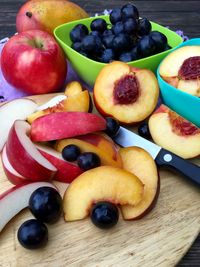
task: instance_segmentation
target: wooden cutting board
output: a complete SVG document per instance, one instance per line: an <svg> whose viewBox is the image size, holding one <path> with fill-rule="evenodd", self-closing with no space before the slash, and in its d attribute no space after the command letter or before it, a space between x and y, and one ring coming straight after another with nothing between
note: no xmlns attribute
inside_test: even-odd
<svg viewBox="0 0 200 267"><path fill-rule="evenodd" d="M187 251L200 231L200 188L191 183L181 176L165 170L160 170L161 184L161 192L156 206L152 212L142 219L137 221L124 221L120 218L119 223L113 229L105 231L97 228L87 219L77 222L65 223L62 217L57 224L48 226L49 232L49 241L47 246L43 249L35 251L30 251L23 248L19 245L17 238L17 231L20 225L26 220L32 217L31 213L26 209L16 216L4 229L0 234L0 267L66 267L71 266L92 267L96 266L101 267L113 266L118 267L138 266L147 267L152 266L167 267L176 265ZM11 186L7 180L0 165L0 194ZM40 104L50 99L53 95L33 96L33 98ZM59 184L59 187L64 191L67 185ZM195 163L200 164L200 160L196 160Z"/></svg>

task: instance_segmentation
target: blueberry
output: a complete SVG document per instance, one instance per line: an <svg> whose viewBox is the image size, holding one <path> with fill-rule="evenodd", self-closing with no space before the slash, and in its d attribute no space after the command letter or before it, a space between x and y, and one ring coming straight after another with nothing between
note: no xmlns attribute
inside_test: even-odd
<svg viewBox="0 0 200 267"><path fill-rule="evenodd" d="M113 35L110 35L103 37L102 41L105 47L108 48L112 48L113 46L113 40L115 36Z"/></svg>
<svg viewBox="0 0 200 267"><path fill-rule="evenodd" d="M46 223L53 223L57 222L61 215L62 211L62 199L60 195L57 190L51 187L45 186L37 189L32 193L30 198L29 201L29 208L33 215L39 220Z"/></svg>
<svg viewBox="0 0 200 267"><path fill-rule="evenodd" d="M79 54L84 55L82 56L88 57L88 54L85 52L81 50L80 52L79 50Z"/></svg>
<svg viewBox="0 0 200 267"><path fill-rule="evenodd" d="M113 50L111 49L105 49L102 53L100 60L100 61L104 63L108 63L114 60L115 58L115 54Z"/></svg>
<svg viewBox="0 0 200 267"><path fill-rule="evenodd" d="M123 62L129 62L133 60L133 56L131 52L124 52L119 56L119 60Z"/></svg>
<svg viewBox="0 0 200 267"><path fill-rule="evenodd" d="M82 24L80 24L76 25L71 31L70 34L70 38L72 42L81 42L84 37L88 34L88 30L86 26Z"/></svg>
<svg viewBox="0 0 200 267"><path fill-rule="evenodd" d="M107 29L107 24L105 20L100 18L96 18L98 19L94 19L91 23L90 27L92 31L98 31L102 33Z"/></svg>
<svg viewBox="0 0 200 267"><path fill-rule="evenodd" d="M93 207L90 214L91 220L95 226L96 226L102 229L108 229L116 225L118 221L119 217L119 212L117 207L113 204L109 202L97 202Z"/></svg>
<svg viewBox="0 0 200 267"><path fill-rule="evenodd" d="M113 40L113 47L114 51L120 52L128 49L132 46L132 43L130 37L126 34L118 34L120 35L115 36Z"/></svg>
<svg viewBox="0 0 200 267"><path fill-rule="evenodd" d="M139 19L138 24L138 33L140 36L147 35L150 33L152 27L150 21L146 18L141 18L143 19Z"/></svg>
<svg viewBox="0 0 200 267"><path fill-rule="evenodd" d="M137 46L135 47L131 50L132 58L132 60L136 60L140 58L140 57Z"/></svg>
<svg viewBox="0 0 200 267"><path fill-rule="evenodd" d="M103 32L102 37L106 37L112 35L113 35L113 33L112 29L107 29Z"/></svg>
<svg viewBox="0 0 200 267"><path fill-rule="evenodd" d="M102 36L100 32L98 31L91 31L89 35L93 35L93 36L101 38Z"/></svg>
<svg viewBox="0 0 200 267"><path fill-rule="evenodd" d="M71 144L66 146L65 146L62 151L62 156L66 161L70 161L71 162L76 161L81 152L79 147L75 145Z"/></svg>
<svg viewBox="0 0 200 267"><path fill-rule="evenodd" d="M96 51L97 50L101 49L101 43L100 38L96 37L92 35L87 35L89 36L84 37L82 41L82 45L81 47L83 52L87 53L91 53Z"/></svg>
<svg viewBox="0 0 200 267"><path fill-rule="evenodd" d="M73 47L71 48L78 52L82 51L81 50L81 42L77 42L73 43L71 47Z"/></svg>
<svg viewBox="0 0 200 267"><path fill-rule="evenodd" d="M121 9L120 8L116 8L112 10L110 14L110 21L113 25L117 23L119 20L120 22L122 18Z"/></svg>
<svg viewBox="0 0 200 267"><path fill-rule="evenodd" d="M112 139L114 137L118 134L120 127L119 122L117 120L110 117L107 117L106 120L106 128L105 133L109 135Z"/></svg>
<svg viewBox="0 0 200 267"><path fill-rule="evenodd" d="M150 36L145 36L143 37L139 40L139 41L137 46L139 54L141 54L142 57L146 57L154 54L156 50L156 47L154 42Z"/></svg>
<svg viewBox="0 0 200 267"><path fill-rule="evenodd" d="M153 40L155 44L157 52L165 51L164 50L167 44L167 37L163 34L157 31L152 31L150 34L150 36Z"/></svg>
<svg viewBox="0 0 200 267"><path fill-rule="evenodd" d="M120 21L118 22L114 25L113 24L112 30L115 35L117 35L121 33L124 33L124 26L123 22Z"/></svg>
<svg viewBox="0 0 200 267"><path fill-rule="evenodd" d="M139 14L138 10L134 5L130 4L127 4L123 6L121 10L122 16L122 18L124 21L128 19L128 18L132 18L137 19L139 18Z"/></svg>
<svg viewBox="0 0 200 267"><path fill-rule="evenodd" d="M101 163L100 159L98 155L92 152L85 152L83 153L78 157L77 162L78 166L83 170L85 171L99 166L101 165Z"/></svg>
<svg viewBox="0 0 200 267"><path fill-rule="evenodd" d="M143 137L147 139L150 139L151 137L151 136L148 125L146 122L143 122L138 128L138 134Z"/></svg>
<svg viewBox="0 0 200 267"><path fill-rule="evenodd" d="M132 18L127 19L124 23L124 32L128 34L134 34L138 31L137 30L138 25L136 19Z"/></svg>
<svg viewBox="0 0 200 267"><path fill-rule="evenodd" d="M168 50L173 48L167 44L166 45L163 51L167 51Z"/></svg>
<svg viewBox="0 0 200 267"><path fill-rule="evenodd" d="M30 219L22 224L18 230L17 236L20 244L25 248L28 249L37 249L43 247L47 244L48 240L48 231L47 227L43 223L38 220L34 219Z"/></svg>

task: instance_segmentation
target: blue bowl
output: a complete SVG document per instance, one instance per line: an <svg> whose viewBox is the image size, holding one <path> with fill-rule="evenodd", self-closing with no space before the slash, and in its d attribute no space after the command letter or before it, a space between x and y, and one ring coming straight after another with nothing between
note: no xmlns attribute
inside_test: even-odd
<svg viewBox="0 0 200 267"><path fill-rule="evenodd" d="M164 81L161 77L159 73L159 68L158 66L157 72L157 76L160 88L161 94L162 99L164 103L165 104L180 115L199 127L200 127L200 98L197 97L184 92L176 88ZM200 46L200 38L196 38L185 42L181 44L172 50L172 52L177 49L184 46L194 46L192 45Z"/></svg>

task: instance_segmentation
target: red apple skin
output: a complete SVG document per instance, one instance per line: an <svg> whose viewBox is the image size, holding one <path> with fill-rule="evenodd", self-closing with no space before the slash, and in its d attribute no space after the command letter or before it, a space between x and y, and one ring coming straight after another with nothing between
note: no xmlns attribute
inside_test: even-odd
<svg viewBox="0 0 200 267"><path fill-rule="evenodd" d="M4 76L8 83L21 90L29 94L43 94L58 91L64 83L67 72L67 63L63 51L52 36L46 32L38 30L30 30L11 37L2 50L1 59L1 68Z"/></svg>
<svg viewBox="0 0 200 267"><path fill-rule="evenodd" d="M40 117L33 121L31 125L31 133L30 131L31 140L35 142L57 140L76 136L94 132L101 131L106 129L106 123L105 119L95 114L84 112L59 112L57 113L51 113L44 116Z"/></svg>
<svg viewBox="0 0 200 267"><path fill-rule="evenodd" d="M17 135L15 130L14 125L13 125L9 133L8 139L6 145L6 150L9 162L17 172L31 181L51 181L55 173L44 167L31 157L31 155L25 150L20 141Z"/></svg>
<svg viewBox="0 0 200 267"><path fill-rule="evenodd" d="M61 159L55 157L38 148L40 153L50 162L57 168L57 171L53 179L60 182L65 183L70 183L78 176L83 172L78 166L74 164Z"/></svg>

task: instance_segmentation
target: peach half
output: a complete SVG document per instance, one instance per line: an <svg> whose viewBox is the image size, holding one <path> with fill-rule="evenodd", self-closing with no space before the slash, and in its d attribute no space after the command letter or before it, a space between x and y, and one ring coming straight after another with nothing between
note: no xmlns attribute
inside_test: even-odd
<svg viewBox="0 0 200 267"><path fill-rule="evenodd" d="M144 120L146 118L152 113L156 106L158 99L159 93L159 89L157 80L154 74L150 70L134 68L125 63L116 61L106 65L100 72L96 80L94 87L94 102L99 112L104 115L113 117L119 121L124 124L134 124Z"/></svg>
<svg viewBox="0 0 200 267"><path fill-rule="evenodd" d="M197 157L200 153L200 129L196 126L179 115L164 105L161 105L151 116L149 120L149 127L151 135L155 143L168 150L185 159Z"/></svg>
<svg viewBox="0 0 200 267"><path fill-rule="evenodd" d="M95 168L85 172L76 178L68 187L64 195L63 202L64 216L66 221L74 221L83 219L87 217L92 206L94 204L100 201L109 201L116 204L123 205L129 204L132 205L136 205L142 200L143 194L143 185L141 181L133 174L122 169L109 166L100 166L102 167Z"/></svg>
<svg viewBox="0 0 200 267"><path fill-rule="evenodd" d="M200 46L184 46L174 51L167 56L161 63L159 71L161 76L166 82L170 84L176 88L181 90L192 95L200 97Z"/></svg>
<svg viewBox="0 0 200 267"><path fill-rule="evenodd" d="M120 154L122 158L123 168L128 171L139 177L144 185L144 192L142 200L138 204L134 206L130 205L125 205L121 206L121 210L124 220L130 220L139 219L148 214L154 207L157 201L159 195L160 189L160 181L156 164L150 154L143 149L138 147L129 147L120 149Z"/></svg>
<svg viewBox="0 0 200 267"><path fill-rule="evenodd" d="M114 143L110 138L105 135L98 133L93 133L85 135L79 136L78 136L74 138L64 139L56 142L55 147L55 149L59 152L61 152L65 146L72 144L76 145L80 148L81 152L91 152L95 153L99 156L101 161L101 165L108 165L116 167L122 167L122 161L118 149Z"/></svg>

